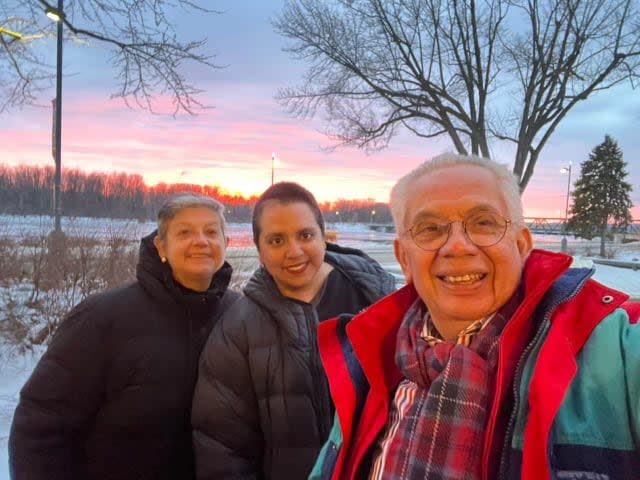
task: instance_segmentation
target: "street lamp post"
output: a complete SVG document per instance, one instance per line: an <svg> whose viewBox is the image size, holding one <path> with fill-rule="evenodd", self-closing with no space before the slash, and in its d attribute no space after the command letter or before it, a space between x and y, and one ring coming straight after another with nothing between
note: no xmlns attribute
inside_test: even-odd
<svg viewBox="0 0 640 480"><path fill-rule="evenodd" d="M58 0L58 4L57 11L49 8L45 11L48 17L57 22L57 36L56 34L57 46L56 75L56 97L54 103L54 157L55 165L54 188L54 210L55 226L54 231L57 233L61 232L61 215L62 211L61 198L61 141L62 119L62 63L63 21L64 17L63 4L63 0Z"/></svg>
<svg viewBox="0 0 640 480"><path fill-rule="evenodd" d="M568 220L569 200L570 194L571 176L572 166L571 161L568 166L561 169L561 173L567 173L568 175L566 198L563 237L561 241L561 252L567 252L567 242L568 224Z"/></svg>
<svg viewBox="0 0 640 480"><path fill-rule="evenodd" d="M276 158L276 153L274 152L272 152L271 163L271 185L275 184L274 183L274 177Z"/></svg>
<svg viewBox="0 0 640 480"><path fill-rule="evenodd" d="M370 220L370 224L373 224L373 220L376 212L375 210L371 210Z"/></svg>

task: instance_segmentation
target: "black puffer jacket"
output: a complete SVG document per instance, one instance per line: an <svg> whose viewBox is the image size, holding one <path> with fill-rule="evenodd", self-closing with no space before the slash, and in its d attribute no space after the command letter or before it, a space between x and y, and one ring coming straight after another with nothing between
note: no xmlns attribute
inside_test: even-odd
<svg viewBox="0 0 640 480"><path fill-rule="evenodd" d="M193 417L197 478L210 480L249 479L297 480L306 478L330 430L332 419L330 398L316 343L317 313L312 305L283 297L269 274L262 268L255 272L244 290L245 296L227 310L213 331L202 353L198 382L194 396ZM346 275L371 303L394 290L394 277L384 271L378 263L357 250L345 249L329 244L325 260Z"/></svg>
<svg viewBox="0 0 640 480"><path fill-rule="evenodd" d="M209 290L203 294L187 290L175 283L168 265L161 263L152 241L155 232L141 241L136 282L88 298L73 309L62 322L51 343L22 390L19 404L15 412L9 440L9 457L11 477L16 480L157 479L189 479L193 477L193 457L190 423L190 410L199 354L212 326L223 309L240 295L227 289L232 269L227 263L216 273Z"/></svg>

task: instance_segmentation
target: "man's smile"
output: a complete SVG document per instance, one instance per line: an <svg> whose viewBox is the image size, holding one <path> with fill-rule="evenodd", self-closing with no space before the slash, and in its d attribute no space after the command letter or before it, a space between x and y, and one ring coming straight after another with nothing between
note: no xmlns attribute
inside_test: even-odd
<svg viewBox="0 0 640 480"><path fill-rule="evenodd" d="M438 278L446 283L455 284L471 284L475 282L479 281L486 277L487 274L481 273L471 273L473 274L455 275L450 275L438 276Z"/></svg>

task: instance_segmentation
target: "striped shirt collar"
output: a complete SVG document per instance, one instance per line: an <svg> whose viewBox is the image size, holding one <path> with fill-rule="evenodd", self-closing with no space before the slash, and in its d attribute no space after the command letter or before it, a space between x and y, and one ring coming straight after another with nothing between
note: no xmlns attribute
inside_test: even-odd
<svg viewBox="0 0 640 480"><path fill-rule="evenodd" d="M475 335L483 329L491 320L495 316L495 312L485 317L473 322L459 332L455 343L461 345L468 346ZM422 338L431 346L444 342L441 336L433 324L431 317L428 311L424 314L424 320L421 338Z"/></svg>

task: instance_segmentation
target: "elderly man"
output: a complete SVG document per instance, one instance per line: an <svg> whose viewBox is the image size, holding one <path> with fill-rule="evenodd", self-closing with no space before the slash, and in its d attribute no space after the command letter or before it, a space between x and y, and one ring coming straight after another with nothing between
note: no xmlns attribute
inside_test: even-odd
<svg viewBox="0 0 640 480"><path fill-rule="evenodd" d="M392 479L630 479L640 477L640 325L636 324L638 304L624 304L628 296L590 280L590 269L570 269L570 256L532 249L532 238L523 221L518 185L508 168L483 158L445 154L425 163L399 180L391 192L391 207L398 236L393 247L408 284L352 318L345 315L319 326L320 349L336 407L336 423L310 478L387 480Z"/></svg>

